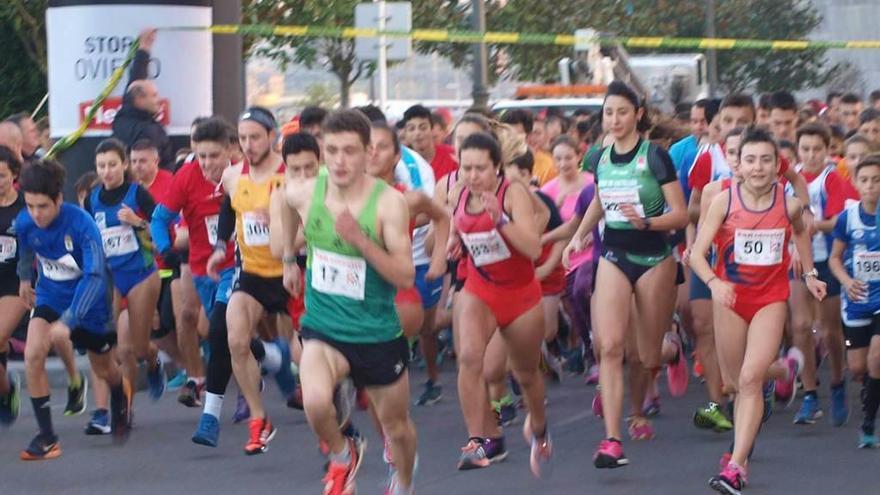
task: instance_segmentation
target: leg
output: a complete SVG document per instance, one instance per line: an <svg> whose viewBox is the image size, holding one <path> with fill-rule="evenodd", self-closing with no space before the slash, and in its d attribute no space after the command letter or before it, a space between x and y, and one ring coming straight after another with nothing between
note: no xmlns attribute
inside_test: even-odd
<svg viewBox="0 0 880 495"><path fill-rule="evenodd" d="M189 377L199 378L205 375L204 366L199 351L199 335L197 330L200 315L202 312L198 297L193 282L189 265L181 265L181 275L179 279L172 281L171 286L173 309L174 308L177 345L181 352L184 366Z"/></svg>
<svg viewBox="0 0 880 495"><path fill-rule="evenodd" d="M486 438L484 427L488 402L487 388L483 376L483 362L489 341L497 325L488 307L479 299L468 291L464 290L459 293L455 302L458 315L457 321L456 341L459 371L458 376L459 397L464 399L459 402L470 438Z"/></svg>
<svg viewBox="0 0 880 495"><path fill-rule="evenodd" d="M826 297L826 299L819 303L819 325L822 331L823 339L829 353L831 368L831 385L834 386L842 383L844 379L844 361L845 349L841 318L841 305L840 296L834 297Z"/></svg>
<svg viewBox="0 0 880 495"><path fill-rule="evenodd" d="M721 390L722 386L721 373L719 368L715 346L715 341L713 323L712 303L711 299L699 299L691 301L692 326L694 335L696 339L696 354L703 368L703 375L709 400L717 404L723 404L724 398Z"/></svg>
<svg viewBox="0 0 880 495"><path fill-rule="evenodd" d="M333 453L342 453L346 445L344 437L340 431L333 400L334 391L336 386L349 372L349 365L341 353L327 344L315 339L304 341L301 365L301 381L303 396L303 407L310 426L321 441L325 442Z"/></svg>
<svg viewBox="0 0 880 495"><path fill-rule="evenodd" d="M379 387L367 387L367 391L384 433L390 444L398 479L403 487L411 487L413 482L413 470L417 444L416 430L409 413L409 386L408 373L404 373L393 385Z"/></svg>
<svg viewBox="0 0 880 495"><path fill-rule="evenodd" d="M136 359L146 361L149 372L154 374L160 370L157 347L150 342L150 335L154 313L155 313L161 288L161 282L158 272L154 272L130 290L128 294L129 332L133 351Z"/></svg>
<svg viewBox="0 0 880 495"><path fill-rule="evenodd" d="M251 351L251 339L253 338L256 326L263 316L264 312L262 305L250 295L241 291L235 291L230 298L226 314L227 326L229 334L228 339L233 371L242 393L247 401L250 408L252 418L266 418L259 390L260 368Z"/></svg>
<svg viewBox="0 0 880 495"><path fill-rule="evenodd" d="M10 383L8 379L6 362L8 353L8 342L13 332L26 312L27 307L21 298L14 296L5 296L0 298L0 308L4 308L0 315L0 357L0 392L0 396L4 396L8 394L10 390Z"/></svg>
<svg viewBox="0 0 880 495"><path fill-rule="evenodd" d="M493 410L508 394L506 380L508 368L508 349L500 332L495 332L487 345L483 362L483 378L487 386L489 401L484 411L484 430L487 438L497 438L503 435L498 419Z"/></svg>
<svg viewBox="0 0 880 495"><path fill-rule="evenodd" d="M816 381L816 369L815 342L813 336L813 324L815 313L815 306L812 298L803 282L794 279L791 283L791 294L789 300L789 304L791 312L791 320L792 342L804 355L804 365L801 371L800 376L805 392L815 392L817 388Z"/></svg>
<svg viewBox="0 0 880 495"><path fill-rule="evenodd" d="M439 379L439 368L437 362L438 349L437 334L438 329L435 322L438 309L438 304L432 307L424 310L424 316L422 325L419 331L420 336L419 341L420 348L425 364L427 377L432 383L436 383Z"/></svg>
<svg viewBox="0 0 880 495"><path fill-rule="evenodd" d="M418 334L423 325L424 319L424 312L420 301L409 301L404 303L396 303L396 307L402 331L405 337L410 338Z"/></svg>
<svg viewBox="0 0 880 495"><path fill-rule="evenodd" d="M636 333L639 353L645 368L652 372L652 377L663 363L661 353L664 336L671 326L675 300L675 276L677 267L672 257L668 257L639 278L634 288L638 331Z"/></svg>

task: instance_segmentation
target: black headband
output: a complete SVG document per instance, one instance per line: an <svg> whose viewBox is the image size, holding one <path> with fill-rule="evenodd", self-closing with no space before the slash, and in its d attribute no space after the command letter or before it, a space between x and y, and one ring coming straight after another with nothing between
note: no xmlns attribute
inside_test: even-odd
<svg viewBox="0 0 880 495"><path fill-rule="evenodd" d="M259 108L248 108L239 116L239 122L250 120L255 122L266 128L267 132L270 132L276 129L277 125L274 117L266 110Z"/></svg>

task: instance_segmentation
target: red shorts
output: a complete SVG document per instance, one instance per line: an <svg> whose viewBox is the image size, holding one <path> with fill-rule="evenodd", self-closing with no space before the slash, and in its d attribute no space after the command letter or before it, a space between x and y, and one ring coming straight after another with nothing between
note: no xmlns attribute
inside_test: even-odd
<svg viewBox="0 0 880 495"><path fill-rule="evenodd" d="M560 263L547 277L540 281L542 295L547 296L560 295L566 288L567 284L565 268Z"/></svg>
<svg viewBox="0 0 880 495"><path fill-rule="evenodd" d="M469 276L463 288L486 304L495 317L499 328L503 329L511 324L519 317L540 303L542 297L541 286L535 278L524 286L517 288L500 287L485 280L479 276Z"/></svg>
<svg viewBox="0 0 880 495"><path fill-rule="evenodd" d="M420 293L415 286L408 289L402 290L398 288L395 300L395 304L417 304L421 305L421 301L422 302Z"/></svg>
<svg viewBox="0 0 880 495"><path fill-rule="evenodd" d="M287 302L287 309L292 321L294 329L299 330L300 328L299 322L301 317L305 312L304 301L304 292L297 297L290 297Z"/></svg>
<svg viewBox="0 0 880 495"><path fill-rule="evenodd" d="M731 310L746 322L750 324L755 315L763 308L772 304L780 302L787 302L789 295L789 290L782 293L778 291L771 291L771 294L765 294L760 297L753 295L737 293L735 301Z"/></svg>

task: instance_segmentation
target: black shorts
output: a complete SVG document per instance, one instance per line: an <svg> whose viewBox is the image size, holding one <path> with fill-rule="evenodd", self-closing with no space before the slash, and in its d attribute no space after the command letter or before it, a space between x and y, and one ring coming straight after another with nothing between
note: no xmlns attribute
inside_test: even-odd
<svg viewBox="0 0 880 495"><path fill-rule="evenodd" d="M665 256L653 265L648 265L634 262L629 259L628 254L624 251L607 247L603 247L602 257L617 267L626 277L634 288L640 278L646 273L665 259ZM683 279L683 271L681 275ZM657 258L661 258L659 255Z"/></svg>
<svg viewBox="0 0 880 495"><path fill-rule="evenodd" d="M151 339L160 339L170 334L176 329L173 307L171 284L175 278L170 277L161 279L161 289L157 305L157 309L159 314L159 328L154 328L151 333Z"/></svg>
<svg viewBox="0 0 880 495"><path fill-rule="evenodd" d="M267 278L248 273L242 270L236 280L233 287L233 292L243 292L251 296L255 299L262 305L266 312L271 314L288 313L287 306L290 297L283 285L283 281L282 277L277 277Z"/></svg>
<svg viewBox="0 0 880 495"><path fill-rule="evenodd" d="M874 316L868 325L857 327L852 327L845 324L843 326L846 346L847 350L863 349L870 346L871 339L875 336L880 336L880 316Z"/></svg>
<svg viewBox="0 0 880 495"><path fill-rule="evenodd" d="M20 282L17 274L14 270L10 272L0 271L0 297L15 296L19 296L19 288Z"/></svg>
<svg viewBox="0 0 880 495"><path fill-rule="evenodd" d="M390 341L378 343L352 343L340 342L310 328L303 327L300 334L304 342L313 339L323 342L341 353L348 362L350 369L349 375L357 387L386 386L394 383L406 372L409 362L410 352L407 340L402 336Z"/></svg>
<svg viewBox="0 0 880 495"><path fill-rule="evenodd" d="M103 354L109 352L116 344L116 332L112 331L108 331L103 333L97 333L78 327L71 329L70 338L73 344L74 348L81 351L85 350L98 354ZM42 318L51 324L60 319L60 315L48 306L45 305L35 306L31 315L31 319L38 318Z"/></svg>

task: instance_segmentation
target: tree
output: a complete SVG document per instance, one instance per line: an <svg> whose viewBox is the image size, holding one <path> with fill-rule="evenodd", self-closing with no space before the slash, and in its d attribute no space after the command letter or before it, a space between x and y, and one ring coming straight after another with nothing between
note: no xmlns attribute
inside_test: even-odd
<svg viewBox="0 0 880 495"><path fill-rule="evenodd" d="M33 110L47 91L45 33L45 17L46 1L5 0L0 7L0 89L0 118L16 112Z"/></svg>
<svg viewBox="0 0 880 495"><path fill-rule="evenodd" d="M357 59L354 52L355 44L353 39L305 37L271 37L264 40L249 43L252 54L267 57L279 63L282 69L293 62L311 68L322 66L335 75L339 81L340 105L348 107L351 87L358 79L369 77L375 69L375 62ZM354 25L354 8L362 0L250 0L243 3L243 19L245 23L283 25L302 25L332 27L345 27ZM413 5L413 24L415 28L447 28L451 26L462 26L468 9L457 0L414 0ZM463 58L451 50L444 53L452 60L463 64ZM437 44L424 44L418 47L421 51L441 50Z"/></svg>

